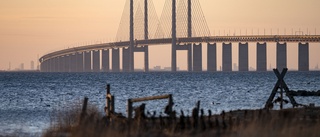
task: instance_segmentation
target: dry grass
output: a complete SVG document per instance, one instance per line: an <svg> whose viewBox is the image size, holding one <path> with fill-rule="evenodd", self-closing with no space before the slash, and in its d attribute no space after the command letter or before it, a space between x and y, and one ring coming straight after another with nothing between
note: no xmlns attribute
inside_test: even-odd
<svg viewBox="0 0 320 137"><path fill-rule="evenodd" d="M59 136L84 137L101 137L112 136L119 137L123 136L140 137L186 137L190 136L203 137L211 136L224 137L273 137L277 136L300 137L315 137L320 136L320 124L319 120L320 116L320 108L304 108L280 110L241 110L224 113L217 115L193 117L184 116L176 117L155 117L151 116L145 117L137 117L129 123L128 119L120 116L114 115L111 117L103 117L99 114L98 110L91 106L88 109L85 119L80 123L79 121L81 108L75 108L71 110L61 112L56 119L58 121L42 136L46 137Z"/></svg>

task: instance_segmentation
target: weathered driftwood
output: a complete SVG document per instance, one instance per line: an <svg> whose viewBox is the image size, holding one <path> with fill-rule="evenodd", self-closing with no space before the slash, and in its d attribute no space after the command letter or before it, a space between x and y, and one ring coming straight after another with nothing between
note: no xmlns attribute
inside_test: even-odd
<svg viewBox="0 0 320 137"><path fill-rule="evenodd" d="M316 91L311 91L301 90L295 91L291 90L286 94L290 94L292 96L320 96L320 90Z"/></svg>
<svg viewBox="0 0 320 137"><path fill-rule="evenodd" d="M163 99L167 99L168 98L169 100L170 96L172 99L172 95L170 93L169 95L165 95L153 96L147 97L137 98L131 99L131 102L139 102L153 100Z"/></svg>
<svg viewBox="0 0 320 137"><path fill-rule="evenodd" d="M106 108L105 106L106 115L108 116L112 115L110 114L115 112L114 108L115 109L114 105L115 107L114 101L114 97L110 92L110 85L108 84L106 88L107 92L106 97Z"/></svg>
<svg viewBox="0 0 320 137"><path fill-rule="evenodd" d="M171 113L172 112L172 108L173 104L172 95L170 94L166 95L162 95L156 96L144 97L140 98L128 99L127 102L127 115L130 120L132 117L132 110L133 112L132 104L135 102L149 101L152 100L167 99L168 99L168 104L165 109L167 110L164 110L168 113Z"/></svg>
<svg viewBox="0 0 320 137"><path fill-rule="evenodd" d="M85 96L84 100L81 113L80 116L80 121L79 119L80 124L81 124L86 115L87 106L88 102L88 98L86 97Z"/></svg>

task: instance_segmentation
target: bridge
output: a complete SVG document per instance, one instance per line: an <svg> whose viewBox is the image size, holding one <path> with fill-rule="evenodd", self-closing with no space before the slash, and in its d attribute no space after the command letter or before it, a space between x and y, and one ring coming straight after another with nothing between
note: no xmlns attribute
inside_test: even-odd
<svg viewBox="0 0 320 137"><path fill-rule="evenodd" d="M276 43L276 53L277 69L287 68L287 43L298 43L298 71L309 71L309 43L320 43L320 35L256 35L234 36L211 36L200 6L199 0L179 0L178 7L175 0L166 0L164 10L159 21L156 15L152 0L145 0L139 3L134 3L134 0L127 0L117 35L117 42L88 45L79 47L64 49L43 55L39 60L41 64L40 68L42 72L118 72L134 72L134 52L144 52L144 71L149 72L149 55L148 46L171 44L171 71L177 71L177 57L176 55L178 50L184 50L188 52L187 56L188 62L188 71L203 71L202 64L202 44L207 44L207 71L217 71L217 43L222 43L222 71L232 71L232 43L237 42L239 47L239 71L248 71L249 66L248 59L248 43L256 42L257 50L257 71L267 71L267 58L266 49L267 43ZM122 71L120 68L120 49L122 52ZM127 9L129 9L129 14L127 14ZM112 59L112 64L109 63Z"/></svg>

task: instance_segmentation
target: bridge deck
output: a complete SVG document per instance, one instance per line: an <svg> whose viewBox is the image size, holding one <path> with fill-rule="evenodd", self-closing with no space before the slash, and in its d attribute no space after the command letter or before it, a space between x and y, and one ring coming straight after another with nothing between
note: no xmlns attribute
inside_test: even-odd
<svg viewBox="0 0 320 137"><path fill-rule="evenodd" d="M320 35L252 35L250 36L217 36L201 37L181 38L177 38L177 43L183 44L184 43L206 43L229 42L307 42L311 43L312 42L320 42ZM130 42L128 41L122 41L118 42L115 42L99 44L90 45L84 46L65 49L53 52L47 54L42 56L39 60L41 62L54 57L66 55L84 51L97 50L104 49L117 48L128 47ZM150 45L171 44L172 40L172 38L162 38L164 39L159 39L139 40L135 40L135 46Z"/></svg>

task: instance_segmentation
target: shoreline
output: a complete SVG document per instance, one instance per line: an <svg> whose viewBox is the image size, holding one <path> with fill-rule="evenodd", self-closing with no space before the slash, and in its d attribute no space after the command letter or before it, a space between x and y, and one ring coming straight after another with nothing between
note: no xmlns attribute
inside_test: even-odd
<svg viewBox="0 0 320 137"><path fill-rule="evenodd" d="M138 115L131 119L128 118L115 113L108 116L99 116L95 111L86 112L85 116L79 120L81 114L77 114L77 122L72 126L56 126L49 129L44 133L44 137L50 136L61 135L73 137L74 136L129 136L155 136L159 137L200 136L235 137L238 136L283 136L285 131L285 136L299 137L304 135L315 136L319 136L320 132L317 132L320 127L320 107L303 107L299 108L289 108L280 110L258 109L253 109L237 110L226 112L223 111L221 114L214 114L204 115L204 110L200 109L199 111L194 108L191 116L184 115L182 111L180 116L175 114L163 115L163 114L157 117L147 111L147 114L141 111L135 111ZM197 110L200 113L196 113Z"/></svg>

